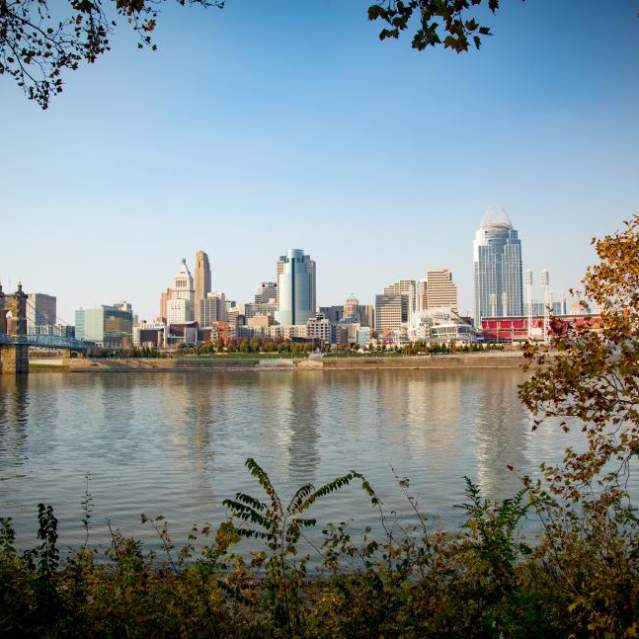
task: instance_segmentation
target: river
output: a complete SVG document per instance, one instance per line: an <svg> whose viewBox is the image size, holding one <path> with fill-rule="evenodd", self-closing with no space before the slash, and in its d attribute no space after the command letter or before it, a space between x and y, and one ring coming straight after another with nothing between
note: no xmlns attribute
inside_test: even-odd
<svg viewBox="0 0 639 639"><path fill-rule="evenodd" d="M166 515L175 541L184 541L192 524L218 523L225 514L221 501L241 490L259 494L259 488L242 464L252 456L266 469L281 492L290 495L301 483L326 481L353 468L365 474L389 510L395 510L402 521L412 517L394 475L411 478L410 491L436 528L453 528L461 524L463 512L454 506L464 501L464 476L470 476L492 500L511 496L520 486L519 474L534 474L541 461L559 460L566 445L575 441L576 434L563 435L555 426L531 432L531 419L517 398L517 387L524 375L516 370L457 370L296 371L260 372L229 371L169 373L38 373L19 380L6 376L0 379L0 516L12 517L21 546L30 543L36 532L36 503L51 503L59 520L61 543L73 546L83 540L81 502L88 473L93 504L91 540L98 545L108 542L108 524L154 545L156 536L140 522L140 513ZM315 512L321 522L347 520L357 529L378 523L377 515L359 489L351 488L317 503Z"/></svg>

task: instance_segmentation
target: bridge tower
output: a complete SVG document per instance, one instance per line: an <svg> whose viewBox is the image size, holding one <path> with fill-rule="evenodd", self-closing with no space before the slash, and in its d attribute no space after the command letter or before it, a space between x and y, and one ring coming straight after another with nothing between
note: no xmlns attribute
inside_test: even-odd
<svg viewBox="0 0 639 639"><path fill-rule="evenodd" d="M5 295L0 285L0 336L7 336L7 343L0 343L0 373L25 374L29 372L29 366L27 336L27 320L26 316L27 304L27 296L22 289L22 285L18 283L18 290L12 295Z"/></svg>

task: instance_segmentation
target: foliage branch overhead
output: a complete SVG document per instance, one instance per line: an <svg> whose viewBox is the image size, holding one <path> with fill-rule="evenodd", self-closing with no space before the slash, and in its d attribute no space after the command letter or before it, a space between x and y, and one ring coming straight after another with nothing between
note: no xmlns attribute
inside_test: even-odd
<svg viewBox="0 0 639 639"><path fill-rule="evenodd" d="M71 0L50 2L46 0L0 0L0 75L6 74L12 77L23 90L29 99L35 100L43 109L47 109L51 97L63 91L62 71L75 70L84 62L93 63L101 55L110 50L110 36L117 23L118 18L127 20L138 37L137 47L155 50L157 46L152 38L162 6L171 1L181 6L224 7L224 0Z"/></svg>
<svg viewBox="0 0 639 639"><path fill-rule="evenodd" d="M428 47L442 44L446 48L450 48L459 53L468 51L470 46L474 45L476 49L480 48L483 37L492 35L490 27L479 22L476 12L482 5L495 15L499 7L499 0L416 0L385 0L372 4L368 10L368 18L373 21L380 20L386 24L379 34L381 41L390 38L398 39L401 33L409 28L413 19L418 20L419 25L413 36L412 47L421 51Z"/></svg>

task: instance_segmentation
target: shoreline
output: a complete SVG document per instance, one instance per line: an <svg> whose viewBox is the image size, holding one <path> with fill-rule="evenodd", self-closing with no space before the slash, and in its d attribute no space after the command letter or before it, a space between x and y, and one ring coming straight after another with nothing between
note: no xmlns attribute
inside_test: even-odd
<svg viewBox="0 0 639 639"><path fill-rule="evenodd" d="M402 369L406 370L435 369L493 369L498 368L519 369L523 362L522 353L517 351L503 351L488 353L466 353L439 355L370 357L366 356L309 358L209 357L153 359L137 358L99 359L70 358L58 359L34 359L30 361L30 372L89 372L93 373L132 372L237 371L281 371L304 370L322 371L345 370L367 370Z"/></svg>

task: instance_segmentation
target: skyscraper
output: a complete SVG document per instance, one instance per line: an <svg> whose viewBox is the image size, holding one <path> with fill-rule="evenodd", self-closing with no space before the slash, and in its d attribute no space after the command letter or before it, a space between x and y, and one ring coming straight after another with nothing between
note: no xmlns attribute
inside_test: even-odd
<svg viewBox="0 0 639 639"><path fill-rule="evenodd" d="M256 293L255 292L254 301L257 304L264 304L277 299L277 282L268 282L264 281L266 282L261 282Z"/></svg>
<svg viewBox="0 0 639 639"><path fill-rule="evenodd" d="M48 326L52 326L56 324L57 314L57 300L55 296L39 293L28 293L26 314L27 318L27 332L32 333L39 332L35 327Z"/></svg>
<svg viewBox="0 0 639 639"><path fill-rule="evenodd" d="M207 294L211 292L211 272L209 260L207 253L202 250L198 250L195 255L195 291L194 308L195 320L200 322L201 318L201 307L200 302L206 298Z"/></svg>
<svg viewBox="0 0 639 639"><path fill-rule="evenodd" d="M408 302L408 314L414 312L416 306L417 296L417 284L416 280L409 279L399 280L399 281L384 288L384 295L390 296L395 295L406 295Z"/></svg>
<svg viewBox="0 0 639 639"><path fill-rule="evenodd" d="M457 310L458 304L458 299L457 286L453 283L452 273L447 269L441 269L437 270L432 270L427 272L426 298L427 302L426 307L430 309L437 307L449 307Z"/></svg>
<svg viewBox="0 0 639 639"><path fill-rule="evenodd" d="M280 324L285 325L306 324L308 319L315 316L316 308L316 263L300 249L288 249L286 256L281 256L277 263L277 299L278 309L275 315L276 321Z"/></svg>
<svg viewBox="0 0 639 639"><path fill-rule="evenodd" d="M200 300L199 304L200 310L200 326L207 327L212 326L215 322L227 320L226 300L224 292L209 292L204 300Z"/></svg>
<svg viewBox="0 0 639 639"><path fill-rule="evenodd" d="M481 317L498 316L521 316L523 312L523 292L521 242L516 231L513 227L507 212L503 209L489 209L485 214L476 233L474 243L475 324L481 328Z"/></svg>
<svg viewBox="0 0 639 639"><path fill-rule="evenodd" d="M375 310L374 315L375 325L375 329L380 337L392 331L396 331L400 329L401 325L407 322L409 318L409 295L398 293L385 293L381 295L376 295L375 300Z"/></svg>
<svg viewBox="0 0 639 639"><path fill-rule="evenodd" d="M194 301L195 293L194 289L193 278L189 270L185 259L183 259L173 280L173 287L166 292L163 296L166 306L166 319L169 324L178 324L193 321L194 317Z"/></svg>
<svg viewBox="0 0 639 639"><path fill-rule="evenodd" d="M343 318L354 321L359 321L359 301L352 292L349 297L345 302L343 308Z"/></svg>

